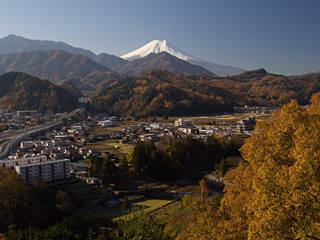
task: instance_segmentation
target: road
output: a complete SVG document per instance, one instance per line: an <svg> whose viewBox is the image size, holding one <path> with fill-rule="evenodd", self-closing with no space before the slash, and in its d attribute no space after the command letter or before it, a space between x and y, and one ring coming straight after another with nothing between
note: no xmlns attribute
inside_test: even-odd
<svg viewBox="0 0 320 240"><path fill-rule="evenodd" d="M34 126L24 129L18 131L13 133L8 133L0 134L0 142L4 142L1 148L0 155L0 159L2 159L7 158L13 148L22 142L22 141L31 140L31 136L58 126L62 124L62 120L60 119L52 122L48 122L40 125ZM77 113L81 114L84 110L83 108L78 108L67 114L62 118L69 118L73 115Z"/></svg>

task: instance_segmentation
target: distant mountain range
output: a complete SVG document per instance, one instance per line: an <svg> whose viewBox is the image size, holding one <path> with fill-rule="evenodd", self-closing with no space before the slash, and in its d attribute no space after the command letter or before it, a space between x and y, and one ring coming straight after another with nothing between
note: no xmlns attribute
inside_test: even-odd
<svg viewBox="0 0 320 240"><path fill-rule="evenodd" d="M0 76L0 108L23 109L32 109L63 111L75 107L77 98L82 96L80 90L92 94L91 102L96 109L123 116L135 116L139 117L181 115L208 114L226 111L232 111L232 106L280 106L295 98L300 104L308 104L312 94L320 91L320 74L315 73L298 76L285 76L268 73L263 69L248 71L235 75L229 76L231 70L226 65L222 70L219 66L198 59L183 52L165 41L154 41L137 50L125 55L121 58L103 53L98 55L84 49L76 48L61 42L31 40L13 35L0 39L0 74L8 73ZM224 70L226 77L217 77L215 73ZM194 62L208 64L206 68L191 63ZM217 71L208 71L209 66L219 67ZM40 79L47 79L51 82Z"/></svg>
<svg viewBox="0 0 320 240"><path fill-rule="evenodd" d="M47 79L56 84L62 81L71 80L80 90L94 90L100 82L112 78L118 79L125 76L117 73L116 73L97 63L89 58L79 54L73 54L60 50L52 50L48 51L34 51L11 54L0 54L0 73L4 73L14 71L24 72L36 77ZM105 78L100 78L102 74Z"/></svg>
<svg viewBox="0 0 320 240"><path fill-rule="evenodd" d="M48 51L31 51L19 53L11 54L0 54L0 65L4 70L6 72L14 71L25 72L34 76L50 80L54 83L58 83L59 81L73 78L77 79L81 79L87 76L93 72L99 72L101 73L109 71L105 66L98 64L89 58L79 54L73 54L60 50L52 50Z"/></svg>
<svg viewBox="0 0 320 240"><path fill-rule="evenodd" d="M191 64L188 62L180 59L166 52L161 52L156 54L152 53L149 54L144 57L133 60L119 68L118 71L121 73L125 73L129 75L137 76L146 71L153 69L161 70L165 70L175 74L184 74L188 73L193 74L207 74L215 77L215 74L200 66Z"/></svg>
<svg viewBox="0 0 320 240"><path fill-rule="evenodd" d="M166 52L179 59L189 62L189 64L200 66L212 74L220 76L234 75L245 71L243 69L211 63L191 56L183 51L175 47L164 40L155 40L140 48L132 52L125 55L121 58L116 56L103 53L96 55L91 51L80 48L75 48L63 42L32 40L11 34L11 35L0 39L0 54L19 53L30 51L43 51L62 50L69 53L76 54L80 54L87 57L113 71L128 74L134 72L137 74L144 70L157 69L167 70L171 69L175 69L175 73L182 73L186 72L185 65L189 69L191 69L190 65L184 64L180 64L180 68L173 66L167 66L172 63L165 60L163 65L159 64L159 57L157 55L157 61L152 61L156 63L155 67L150 64L143 64L144 67L138 64L138 70L132 70L133 67L137 62L133 64L124 59L129 59L130 61L143 58L152 53L156 54ZM204 73L203 69L199 68L197 69L201 69L199 73ZM175 59L173 64L178 63ZM145 69L147 65L150 69ZM195 68L193 67L193 74L196 68Z"/></svg>
<svg viewBox="0 0 320 240"><path fill-rule="evenodd" d="M32 40L19 36L17 36L13 34L12 34L0 39L0 53L3 54L14 53L18 53L30 51L41 51L58 50L62 50L66 52L77 54L82 54L80 55L86 56L90 58L94 58L96 56L93 52L81 48L77 48L73 47L72 46L62 42L49 41L45 40Z"/></svg>
<svg viewBox="0 0 320 240"><path fill-rule="evenodd" d="M218 76L222 76L222 77L230 75L234 75L239 74L245 71L244 69L223 65L217 64L202 60L193 56L189 54L169 43L165 40L153 40L140 48L133 51L122 56L123 59L131 61L136 59L140 59L145 57L152 53L157 54L157 53L166 52L173 56L174 56L180 59L188 62L194 65L200 66L208 70Z"/></svg>

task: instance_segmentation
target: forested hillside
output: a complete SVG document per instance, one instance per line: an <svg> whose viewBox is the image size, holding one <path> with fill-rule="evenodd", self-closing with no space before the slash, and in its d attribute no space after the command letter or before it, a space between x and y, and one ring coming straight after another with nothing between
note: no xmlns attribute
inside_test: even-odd
<svg viewBox="0 0 320 240"><path fill-rule="evenodd" d="M139 77L131 77L121 80L116 81L103 87L95 93L92 103L97 109L106 111L112 114L127 116L129 115L139 117L177 115L211 114L212 113L227 111L233 111L231 104L224 101L224 98L233 98L232 94L220 88L212 86L207 90L214 94L210 95L198 86L199 82L164 71L149 71Z"/></svg>
<svg viewBox="0 0 320 240"><path fill-rule="evenodd" d="M232 106L267 106L280 107L295 98L299 104L307 105L312 95L320 90L320 74L310 74L299 76L286 76L271 74L267 73L263 68L258 70L246 72L239 75L226 78L211 77L207 75L183 74L172 74L168 72L152 70L144 73L138 77L130 77L120 80L114 80L101 85L101 89L96 91L92 100L93 105L98 109L117 115L144 117L151 116L170 116L205 114L211 114L219 112L228 112L232 111Z"/></svg>
<svg viewBox="0 0 320 240"><path fill-rule="evenodd" d="M250 105L269 106L281 106L289 102L293 99L296 99L299 103L304 105L309 103L312 94L320 91L320 74L309 74L298 76L285 76L268 73L263 69L259 69L254 71L245 72L239 75L228 77L230 78L215 79L214 85L225 89L239 96L241 96L246 100L242 104Z"/></svg>
<svg viewBox="0 0 320 240"><path fill-rule="evenodd" d="M73 96L70 92L62 88L55 85L48 81L33 77L27 74L15 72L11 72L0 76L0 82L1 86L0 91L0 108L5 108L15 110L26 110L35 109L45 113L48 109L52 109L56 112L60 112L69 111L77 107L78 102L77 98Z"/></svg>

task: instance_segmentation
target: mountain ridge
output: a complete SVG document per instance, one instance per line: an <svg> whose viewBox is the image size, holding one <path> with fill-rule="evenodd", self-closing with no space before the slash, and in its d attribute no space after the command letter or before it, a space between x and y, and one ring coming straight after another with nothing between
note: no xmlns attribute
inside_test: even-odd
<svg viewBox="0 0 320 240"><path fill-rule="evenodd" d="M76 54L80 54L87 57L104 66L111 70L116 71L124 65L127 64L127 61L119 57L105 53L101 53L98 55L89 50L84 49L80 48L76 48L63 42L50 41L46 40L33 40L12 34L0 39L0 54L17 53L28 51L38 51L61 50L71 53ZM222 76L235 75L245 71L244 69L223 65L208 62L197 58L189 54L169 43L165 40L154 40L145 45L153 45L153 47L149 46L149 50L145 54L143 57L147 56L150 53L158 53L165 51L174 56L180 59L187 61L192 64L200 66L215 74L215 75ZM150 50L152 47L152 51Z"/></svg>
<svg viewBox="0 0 320 240"><path fill-rule="evenodd" d="M49 81L37 78L25 73L15 72L11 72L1 75L0 76L0 82L1 86L0 93L0 108L4 108L16 110L33 110L35 109L42 112L46 112L48 109L52 109L55 112L61 112L70 111L76 108L78 104L78 99L72 95L69 91L55 85Z"/></svg>
<svg viewBox="0 0 320 240"><path fill-rule="evenodd" d="M12 34L0 39L0 44L1 54L15 53L19 53L29 51L38 51L61 50L76 54L80 54L92 58L96 56L92 51L81 48L75 47L60 41L40 40L37 39L33 40L20 36L13 34Z"/></svg>
<svg viewBox="0 0 320 240"><path fill-rule="evenodd" d="M320 91L320 74L309 74L297 76L286 76L269 73L263 68L245 72L234 76L223 78L206 75L192 74L173 74L163 70L153 70L145 72L138 76L115 81L110 85L103 85L95 92L92 102L97 109L121 116L134 116L142 118L154 116L174 116L208 114L213 114L219 112L226 112L230 111L230 106L245 106L280 107L293 99L297 100L299 104L304 105L308 104L313 94Z"/></svg>
<svg viewBox="0 0 320 240"><path fill-rule="evenodd" d="M223 77L230 75L234 75L239 74L246 70L240 68L224 65L209 62L195 57L191 55L169 43L165 40L152 40L152 41L139 48L121 56L120 57L126 60L132 61L138 59L145 57L151 53L155 53L166 52L180 59L188 62L194 65L200 66L208 70L216 75Z"/></svg>
<svg viewBox="0 0 320 240"><path fill-rule="evenodd" d="M79 54L74 54L60 50L52 50L50 51L29 51L20 53L6 54L0 54L0 64L6 72L14 71L25 72L34 76L37 77L50 80L54 83L57 83L62 80L66 80L72 78L82 78L88 75L94 71L105 72L110 70L105 67L95 62L89 58Z"/></svg>
<svg viewBox="0 0 320 240"><path fill-rule="evenodd" d="M114 72L102 65L97 63L89 58L79 54L74 54L60 50L53 50L49 51L33 51L10 54L0 54L0 73L4 73L14 71L24 72L39 78L46 79L56 84L62 81L68 80L72 80L76 86L82 90L93 90L100 82L110 78L118 79L123 77L123 74L119 74ZM102 78L98 75L103 75L106 77Z"/></svg>
<svg viewBox="0 0 320 240"><path fill-rule="evenodd" d="M155 69L168 71L174 74L181 74L185 73L196 74L207 74L215 77L215 74L200 66L191 64L188 62L180 59L164 51L164 52L155 53L151 53L144 57L133 60L127 63L118 69L119 73L124 73L135 76L139 75L145 71Z"/></svg>

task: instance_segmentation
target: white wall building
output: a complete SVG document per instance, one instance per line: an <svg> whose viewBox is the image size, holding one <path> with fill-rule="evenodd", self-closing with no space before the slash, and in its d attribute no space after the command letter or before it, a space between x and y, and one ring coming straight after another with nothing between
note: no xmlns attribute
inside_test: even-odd
<svg viewBox="0 0 320 240"><path fill-rule="evenodd" d="M22 148L26 148L29 149L34 147L35 143L36 142L30 141L24 141L20 143L20 147Z"/></svg>
<svg viewBox="0 0 320 240"><path fill-rule="evenodd" d="M12 159L8 159L0 160L0 167L5 167L9 168L14 167L19 165L19 166L23 165L34 164L43 162L47 162L48 161L46 156L34 156L36 157L21 158L15 159L17 158Z"/></svg>
<svg viewBox="0 0 320 240"><path fill-rule="evenodd" d="M150 127L153 129L159 129L163 128L163 124L161 123L152 122L151 124L150 122Z"/></svg>
<svg viewBox="0 0 320 240"><path fill-rule="evenodd" d="M98 125L103 126L113 126L113 121L109 120L104 120L106 121L100 121L99 120Z"/></svg>
<svg viewBox="0 0 320 240"><path fill-rule="evenodd" d="M38 156L34 157L15 159L8 159L0 161L0 167L15 168L16 172L24 179L27 184L31 185L39 182L42 180L49 182L57 180L67 179L70 178L70 160L68 159L56 160L52 160L48 161L46 156Z"/></svg>
<svg viewBox="0 0 320 240"><path fill-rule="evenodd" d="M18 174L24 179L27 184L31 185L39 182L42 180L49 182L57 180L67 179L70 178L70 160L68 159L62 159L64 160L59 160L43 162L41 163L31 164L19 166L15 166L15 169Z"/></svg>

